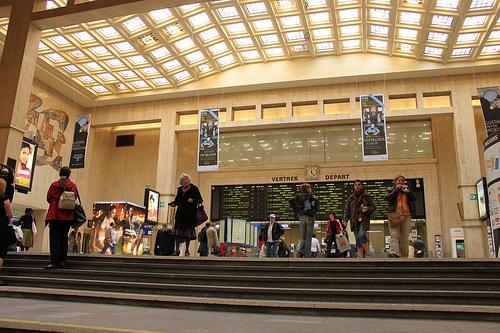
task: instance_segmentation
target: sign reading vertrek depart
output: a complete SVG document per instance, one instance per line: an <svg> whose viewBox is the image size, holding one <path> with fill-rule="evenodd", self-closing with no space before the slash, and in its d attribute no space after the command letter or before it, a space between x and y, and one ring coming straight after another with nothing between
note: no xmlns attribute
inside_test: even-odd
<svg viewBox="0 0 500 333"><path fill-rule="evenodd" d="M384 95L379 94L360 95L361 121L361 132L363 151L363 161L371 161L386 160L388 159L388 155L385 118L384 103Z"/></svg>
<svg viewBox="0 0 500 333"><path fill-rule="evenodd" d="M204 110L200 110L199 115L198 158L197 171L209 171L218 170L218 164L219 130L218 126L219 122L219 109L206 109Z"/></svg>
<svg viewBox="0 0 500 333"><path fill-rule="evenodd" d="M478 88L478 94L480 98L480 101L484 116L487 133L488 136L500 131L500 87L492 87L488 88Z"/></svg>
<svg viewBox="0 0 500 333"><path fill-rule="evenodd" d="M84 115L76 117L75 126L72 148L70 159L69 166L74 169L79 168L84 168L86 151L88 136L90 125L90 115Z"/></svg>

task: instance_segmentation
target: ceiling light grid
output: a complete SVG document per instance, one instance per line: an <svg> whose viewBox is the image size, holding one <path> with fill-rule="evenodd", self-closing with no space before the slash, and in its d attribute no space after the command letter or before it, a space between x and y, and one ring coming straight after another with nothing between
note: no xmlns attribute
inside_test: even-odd
<svg viewBox="0 0 500 333"><path fill-rule="evenodd" d="M277 2L269 0L226 0L159 10L152 12L91 22L43 31L38 54L47 68L55 68L67 78L75 81L86 91L95 96L105 94L176 87L239 65L308 56L365 52L374 52L436 62L463 61L500 58L500 4L500 0L366 0L313 0L311 4L297 0ZM240 23L245 31L230 34L224 26ZM359 26L359 34L341 36L340 32L355 25ZM269 20L270 26L263 30L258 30L255 21ZM261 38L274 34L278 37L275 43L265 44ZM9 19L0 19L0 34L5 34ZM175 60L181 65L168 71L164 65ZM251 40L251 45L237 45L238 38ZM212 52L222 41L227 48L221 52ZM166 29L169 26L178 28L172 35ZM189 37L194 45L182 48ZM289 19L297 21L299 25L288 25ZM119 72L134 73L124 77ZM477 23L464 26L469 20ZM326 29L331 32L325 35Z"/></svg>
<svg viewBox="0 0 500 333"><path fill-rule="evenodd" d="M487 24L487 28L485 32L479 37L479 41L477 46L474 50L472 56L472 61L475 61L479 59L494 58L500 57L500 52L491 54L482 54L484 48L489 45L499 45L500 42L491 36L492 32L498 30L500 31L500 0L497 0L495 4L492 9L495 13L493 16L492 14L489 21Z"/></svg>

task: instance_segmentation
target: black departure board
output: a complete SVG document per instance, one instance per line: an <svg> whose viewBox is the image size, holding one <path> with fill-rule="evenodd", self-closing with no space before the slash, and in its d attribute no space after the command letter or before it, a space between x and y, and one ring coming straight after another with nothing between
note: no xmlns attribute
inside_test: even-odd
<svg viewBox="0 0 500 333"><path fill-rule="evenodd" d="M278 220L285 221L291 221L297 219L288 202L299 190L301 183L274 183L272 184L237 185L218 185L212 186L212 199L211 220L215 221L229 217L254 221L266 221L271 213L276 215ZM342 217L346 199L352 193L354 181L337 181L333 182L319 182L311 183L313 193L319 198L320 208L316 220L326 220L328 212L333 209L339 218ZM388 202L383 198L387 193L387 189L392 186L394 180L373 180L364 182L364 187L366 192L371 195L376 209L372 219L387 219ZM409 185L416 197L414 218L425 218L424 185L423 179L407 179Z"/></svg>

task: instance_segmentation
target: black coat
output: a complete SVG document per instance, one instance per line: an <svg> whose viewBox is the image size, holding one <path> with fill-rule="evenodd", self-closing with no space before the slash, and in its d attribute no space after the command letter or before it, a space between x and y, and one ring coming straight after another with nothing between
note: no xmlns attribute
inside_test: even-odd
<svg viewBox="0 0 500 333"><path fill-rule="evenodd" d="M176 197L173 203L173 205L177 206L174 229L186 229L195 228L197 225L197 221L196 217L197 213L197 208L198 204L203 202L200 191L195 185L191 184L189 189L185 192L182 191L182 185L178 188ZM188 199L193 199L193 202L189 203Z"/></svg>
<svg viewBox="0 0 500 333"><path fill-rule="evenodd" d="M273 241L279 241L280 237L280 236L284 234L284 230L281 225L278 222L274 222L272 231L272 235ZM270 223L266 223L262 228L260 232L263 241L267 242L268 238L268 230Z"/></svg>

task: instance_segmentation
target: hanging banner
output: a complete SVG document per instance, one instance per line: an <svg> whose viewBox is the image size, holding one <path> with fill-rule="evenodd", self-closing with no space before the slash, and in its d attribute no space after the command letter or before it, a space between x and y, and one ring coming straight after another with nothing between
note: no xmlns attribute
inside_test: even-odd
<svg viewBox="0 0 500 333"><path fill-rule="evenodd" d="M199 129L198 152L198 158L197 171L212 171L218 169L218 164L219 130L218 126L219 114L219 109L206 109L204 110L200 110L199 115Z"/></svg>
<svg viewBox="0 0 500 333"><path fill-rule="evenodd" d="M88 133L90 126L90 115L83 115L76 118L74 134L73 139L72 150L69 164L70 168L75 169L80 168L84 168L85 161L86 149L88 137Z"/></svg>
<svg viewBox="0 0 500 333"><path fill-rule="evenodd" d="M489 136L499 131L500 127L500 87L492 87L488 88L478 88L478 94L480 98L480 101L484 116L487 133L488 137Z"/></svg>
<svg viewBox="0 0 500 333"><path fill-rule="evenodd" d="M19 158L16 164L14 180L15 188L18 192L26 193L31 190L33 181L34 170L36 161L37 151L37 146L36 142L30 139L23 137L19 154Z"/></svg>
<svg viewBox="0 0 500 333"><path fill-rule="evenodd" d="M369 161L388 160L386 130L384 104L384 97L380 94L370 94L361 96L360 95L361 118L361 130L363 153L363 161Z"/></svg>
<svg viewBox="0 0 500 333"><path fill-rule="evenodd" d="M488 200L490 216L490 223L495 253L495 257L499 257L500 245L500 133L489 136L484 143L484 157L485 173L488 192Z"/></svg>

